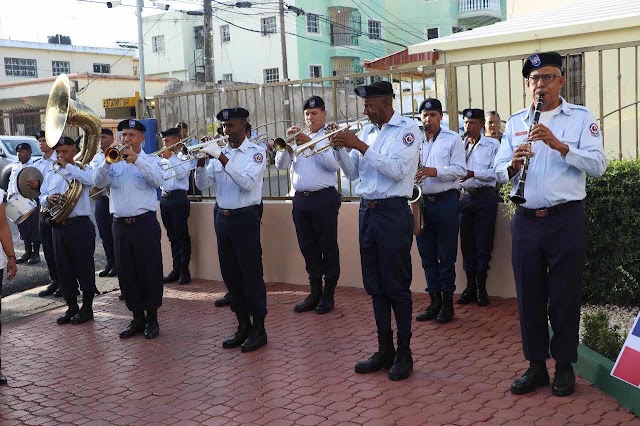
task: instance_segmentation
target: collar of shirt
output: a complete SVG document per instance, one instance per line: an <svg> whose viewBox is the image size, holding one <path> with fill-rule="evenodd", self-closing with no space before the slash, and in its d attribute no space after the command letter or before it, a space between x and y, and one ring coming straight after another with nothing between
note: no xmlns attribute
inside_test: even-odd
<svg viewBox="0 0 640 426"><path fill-rule="evenodd" d="M561 96L560 97L560 102L561 100L560 108L560 112L561 112L567 115L571 115L572 111L565 99ZM536 104L532 103L527 113L527 120L530 122L533 118L535 105Z"/></svg>
<svg viewBox="0 0 640 426"><path fill-rule="evenodd" d="M391 126L398 127L402 125L402 116L395 110L394 113L388 122L384 123L380 128L375 124L369 122L369 126L364 128L362 136L365 137L373 131L380 132L387 125ZM364 132L364 129L366 129L366 132Z"/></svg>
<svg viewBox="0 0 640 426"><path fill-rule="evenodd" d="M235 150L239 150L244 153L246 153L249 148L249 145L247 145L251 142L245 136L245 138L238 148L233 148L230 143L224 148L222 149L222 153L226 153L224 154L230 153Z"/></svg>

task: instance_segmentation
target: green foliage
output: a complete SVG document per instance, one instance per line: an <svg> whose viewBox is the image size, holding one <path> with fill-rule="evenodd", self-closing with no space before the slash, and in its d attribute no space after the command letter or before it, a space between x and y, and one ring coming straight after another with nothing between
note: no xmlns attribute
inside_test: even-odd
<svg viewBox="0 0 640 426"><path fill-rule="evenodd" d="M587 178L587 189L586 208L589 230L589 238L583 288L583 301L595 304L640 305L640 208L640 202L637 192L640 188L640 160L617 160L609 162L607 171L601 178Z"/></svg>
<svg viewBox="0 0 640 426"><path fill-rule="evenodd" d="M619 326L616 325L612 326L609 325L609 318L607 312L602 308L593 314L586 314L583 316L584 326L584 330L582 339L582 343L593 350L610 359L615 361L624 343L624 339L619 330Z"/></svg>
<svg viewBox="0 0 640 426"><path fill-rule="evenodd" d="M505 217L511 218L515 214L516 204L510 200L510 193L513 188L513 184L510 180L508 183L500 185L499 190L500 197L506 208L505 207L504 213Z"/></svg>

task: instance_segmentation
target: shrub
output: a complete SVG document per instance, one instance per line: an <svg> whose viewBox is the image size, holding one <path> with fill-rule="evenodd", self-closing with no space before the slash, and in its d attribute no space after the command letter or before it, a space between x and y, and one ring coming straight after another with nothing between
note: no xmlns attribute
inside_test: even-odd
<svg viewBox="0 0 640 426"><path fill-rule="evenodd" d="M596 313L583 315L584 326L584 330L582 339L582 343L593 350L610 359L615 361L624 343L624 339L619 330L619 326L616 325L612 326L609 325L609 318L607 312L603 309L599 309Z"/></svg>

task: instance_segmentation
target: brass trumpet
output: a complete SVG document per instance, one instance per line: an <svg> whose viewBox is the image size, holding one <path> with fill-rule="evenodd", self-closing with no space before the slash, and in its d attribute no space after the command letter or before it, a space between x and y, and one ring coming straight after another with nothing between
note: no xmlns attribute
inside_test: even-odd
<svg viewBox="0 0 640 426"><path fill-rule="evenodd" d="M306 131L310 130L310 126L306 125L305 127L283 139L279 137L275 138L273 144L275 151L284 151L289 144L298 136Z"/></svg>
<svg viewBox="0 0 640 426"><path fill-rule="evenodd" d="M122 144L107 148L104 153L106 162L113 164L121 161L122 160L126 160L127 157L128 156L122 153L125 149L129 148L129 144Z"/></svg>
<svg viewBox="0 0 640 426"><path fill-rule="evenodd" d="M315 138L297 147L294 154L299 155L301 154L305 157L309 157L313 155L317 155L322 154L333 148L333 145L331 143L319 149L315 149L316 145L326 139L344 130L348 130L352 126L348 122L343 125L337 125L337 123L331 123L327 124L327 130L331 130L320 137ZM362 120L359 119L355 123L359 126ZM304 153L307 149L311 149L311 153Z"/></svg>

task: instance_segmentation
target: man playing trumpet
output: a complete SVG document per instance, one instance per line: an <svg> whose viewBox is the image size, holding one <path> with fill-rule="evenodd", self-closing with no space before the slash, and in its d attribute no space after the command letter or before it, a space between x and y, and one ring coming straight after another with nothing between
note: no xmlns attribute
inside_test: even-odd
<svg viewBox="0 0 640 426"><path fill-rule="evenodd" d="M295 191L292 214L300 249L305 260L311 291L304 301L294 306L294 312L304 312L314 310L321 315L334 309L334 292L340 275L339 252L337 238L338 213L341 202L341 198L335 187L339 165L331 149L316 155L307 155L312 152L307 150L301 155L296 155L289 144L285 149L276 153L276 167L280 170L285 170L291 167L292 184ZM305 122L309 128L309 133L301 132L296 126L288 129L287 136L295 135L296 144L302 144L323 136L326 128L325 124L327 114L323 99L318 96L313 96L304 103ZM327 139L316 144L315 151L327 145Z"/></svg>

